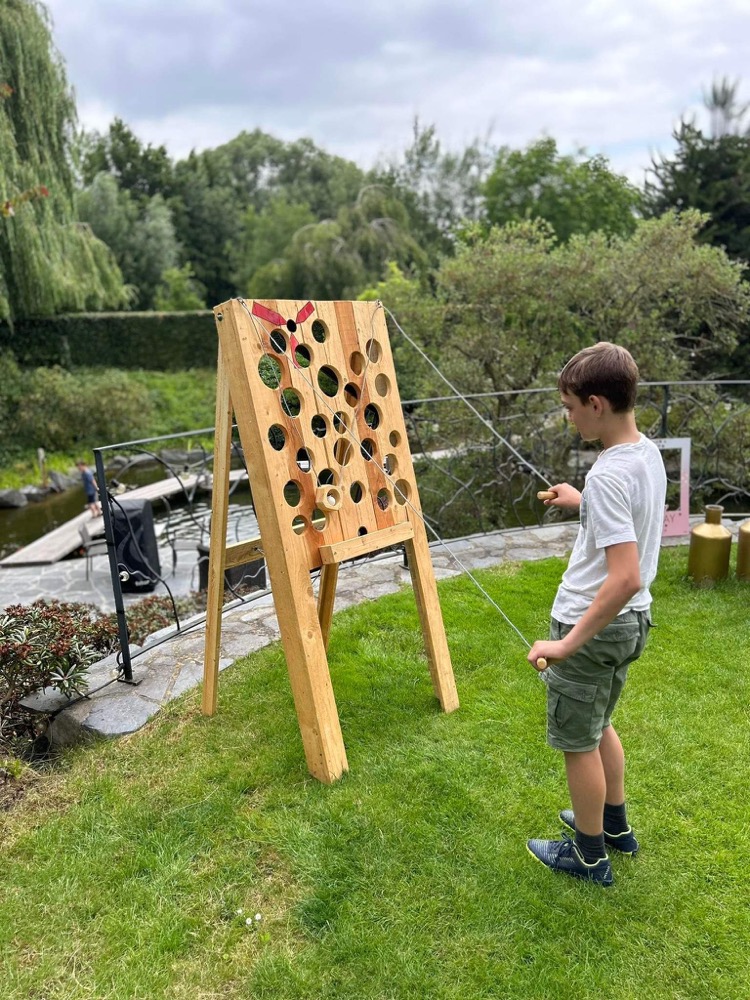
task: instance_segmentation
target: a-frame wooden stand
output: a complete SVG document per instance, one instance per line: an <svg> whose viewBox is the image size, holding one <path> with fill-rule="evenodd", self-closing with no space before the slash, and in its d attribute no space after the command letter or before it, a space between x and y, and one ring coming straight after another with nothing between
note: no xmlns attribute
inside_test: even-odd
<svg viewBox="0 0 750 1000"><path fill-rule="evenodd" d="M212 716L216 710L224 571L262 553L265 557L308 768L322 782L334 782L348 767L326 655L340 562L401 543L405 544L435 694L446 713L459 705L382 308L373 302L246 302L237 298L215 308L219 343L212 520L209 561L203 713ZM233 412L247 464L261 538L226 546L232 419ZM310 571L322 569L317 604L313 592Z"/></svg>

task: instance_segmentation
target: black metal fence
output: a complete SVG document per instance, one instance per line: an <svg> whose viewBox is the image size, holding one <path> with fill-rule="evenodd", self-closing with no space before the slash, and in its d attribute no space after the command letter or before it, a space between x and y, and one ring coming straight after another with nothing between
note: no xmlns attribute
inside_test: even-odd
<svg viewBox="0 0 750 1000"><path fill-rule="evenodd" d="M582 443L565 421L556 388L551 388L407 400L403 404L424 515L434 536L446 539L512 527L545 523L564 516L559 510L546 508L535 497L543 486L566 480L579 485L596 457L596 449ZM639 388L638 419L641 431L654 438L691 438L692 450L690 477L691 510L696 513L707 502L724 504L727 514L741 515L750 510L750 380L644 383ZM176 557L177 550L200 547L198 561L207 559L207 540L210 533L210 507L201 491L209 485L213 458L213 427L176 434L109 445L94 450L98 483L108 485L102 503L112 585L119 628L122 680L133 682L131 657L123 595L123 569L118 559L114 525L116 510L124 504L118 491L146 460L162 470L176 492L159 502L168 508L160 541ZM230 514L229 533L236 542L256 533L246 516L251 506ZM680 477L680 465L665 457L669 482L668 505L676 506ZM237 440L233 444L233 463L239 477L231 489L238 488L245 460ZM229 581L230 605L255 599L259 593L242 593ZM169 590L169 576L152 565L153 576ZM182 628L174 599L176 629ZM143 563L149 569L149 554L142 551Z"/></svg>

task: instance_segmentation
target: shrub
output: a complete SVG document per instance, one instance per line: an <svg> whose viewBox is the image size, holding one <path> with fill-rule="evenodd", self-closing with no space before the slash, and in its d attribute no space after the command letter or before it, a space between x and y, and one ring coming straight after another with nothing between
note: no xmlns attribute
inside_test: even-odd
<svg viewBox="0 0 750 1000"><path fill-rule="evenodd" d="M43 446L50 450L75 450L80 440L106 442L145 432L152 407L149 392L125 373L114 370L86 371L75 375L59 367L38 369L26 373L27 392L15 405L15 436L18 444L30 447Z"/></svg>
<svg viewBox="0 0 750 1000"><path fill-rule="evenodd" d="M0 614L0 749L23 754L46 727L46 716L28 712L20 703L33 694L49 688L68 696L83 692L86 668L114 650L117 644L117 627L110 616L101 615L89 605L39 600L26 607L18 605L6 607Z"/></svg>
<svg viewBox="0 0 750 1000"><path fill-rule="evenodd" d="M130 641L137 644L143 643L149 636L163 628L175 624L174 608L170 597L159 595L154 595L129 606L126 610L126 619ZM196 612L197 606L195 599L190 597L176 599L177 614L184 616ZM112 621L116 623L116 617L112 615Z"/></svg>

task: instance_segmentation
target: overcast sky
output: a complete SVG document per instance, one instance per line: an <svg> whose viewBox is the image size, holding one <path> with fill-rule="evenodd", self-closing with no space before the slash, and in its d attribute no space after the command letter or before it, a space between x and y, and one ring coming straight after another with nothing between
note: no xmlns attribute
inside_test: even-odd
<svg viewBox="0 0 750 1000"><path fill-rule="evenodd" d="M53 19L54 39L65 60L83 125L104 131L115 116L122 118L143 141L166 145L173 157L226 142L242 130L260 128L286 140L309 136L321 147L366 165L398 155L409 143L413 119L436 126L443 145L456 150L488 132L493 143L521 147L543 134L553 135L564 152L580 147L607 155L613 166L640 182L654 152L670 152L672 128L683 113L700 112L702 92L718 77L740 78L750 63L750 0L338 0L45 0ZM741 81L740 96L750 100L750 79Z"/></svg>

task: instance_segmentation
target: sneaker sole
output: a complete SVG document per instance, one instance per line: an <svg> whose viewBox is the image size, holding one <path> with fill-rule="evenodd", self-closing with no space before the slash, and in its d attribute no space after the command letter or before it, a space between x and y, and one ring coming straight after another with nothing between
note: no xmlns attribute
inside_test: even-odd
<svg viewBox="0 0 750 1000"><path fill-rule="evenodd" d="M564 874L577 879L581 881L597 885L603 888L610 888L613 884L613 880L605 882L591 878L579 873L556 868L551 868L530 849L527 843L526 848L529 855L548 871L558 874Z"/></svg>
<svg viewBox="0 0 750 1000"><path fill-rule="evenodd" d="M640 845L634 850L624 850L617 844L616 840L610 837L605 834L605 842L606 846L611 848L624 856L632 857L636 856L640 849ZM575 832L575 825L569 823L563 816L562 812L557 815L560 821L566 828Z"/></svg>

